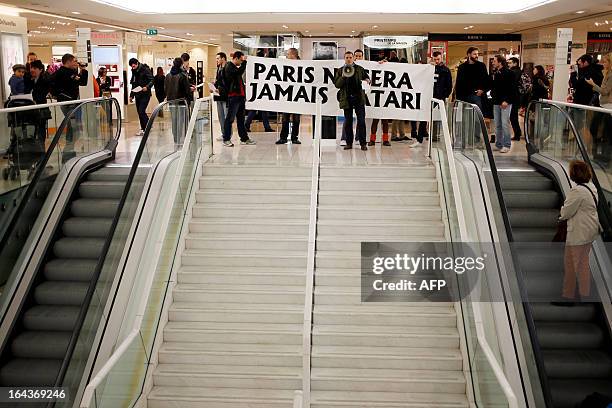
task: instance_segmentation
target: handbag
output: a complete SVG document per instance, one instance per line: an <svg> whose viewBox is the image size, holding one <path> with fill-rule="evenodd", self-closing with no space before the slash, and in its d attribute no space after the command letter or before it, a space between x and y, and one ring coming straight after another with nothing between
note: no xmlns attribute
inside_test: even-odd
<svg viewBox="0 0 612 408"><path fill-rule="evenodd" d="M559 220L557 224L557 229L552 241L553 242L566 242L567 236L567 220Z"/></svg>

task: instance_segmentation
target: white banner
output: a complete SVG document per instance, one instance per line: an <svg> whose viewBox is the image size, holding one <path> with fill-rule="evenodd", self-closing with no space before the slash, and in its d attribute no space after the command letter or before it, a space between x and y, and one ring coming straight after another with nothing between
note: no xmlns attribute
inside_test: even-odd
<svg viewBox="0 0 612 408"><path fill-rule="evenodd" d="M342 115L337 98L338 89L333 84L334 70L343 66L344 61L332 60L319 61L278 59L248 57L247 74L246 109L315 115L317 100L321 101L323 116L338 116ZM360 60L358 64L368 71L372 86L366 86L366 117L372 118L429 121L434 79L434 66L427 64L380 63Z"/></svg>

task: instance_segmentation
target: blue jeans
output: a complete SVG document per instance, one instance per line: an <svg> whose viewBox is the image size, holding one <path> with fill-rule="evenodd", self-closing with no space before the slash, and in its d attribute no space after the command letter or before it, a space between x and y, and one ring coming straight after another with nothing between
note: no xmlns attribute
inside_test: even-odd
<svg viewBox="0 0 612 408"><path fill-rule="evenodd" d="M245 141L249 139L245 124L245 106L246 98L243 96L232 96L228 98L228 111L223 128L224 129L223 138L224 141L230 141L232 134L232 126L235 119L237 123L238 133L241 141Z"/></svg>
<svg viewBox="0 0 612 408"><path fill-rule="evenodd" d="M510 117L512 109L512 105L510 104L504 109L499 105L494 105L494 110L493 110L496 129L496 146L499 148L505 147L510 148L511 146L511 130Z"/></svg>
<svg viewBox="0 0 612 408"><path fill-rule="evenodd" d="M226 118L228 111L228 102L226 101L216 101L218 114L218 117L221 129L221 133L223 136L224 132L224 127Z"/></svg>
<svg viewBox="0 0 612 408"><path fill-rule="evenodd" d="M261 115L261 119L265 129L267 130L271 128L269 120L269 115L267 111L259 111ZM250 110L247 116L246 122L245 124L246 128L250 128L250 126L257 113L258 112L254 110Z"/></svg>

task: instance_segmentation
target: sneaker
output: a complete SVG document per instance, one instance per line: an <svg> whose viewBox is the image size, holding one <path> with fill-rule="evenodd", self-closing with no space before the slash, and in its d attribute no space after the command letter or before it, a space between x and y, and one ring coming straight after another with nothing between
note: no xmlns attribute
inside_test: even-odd
<svg viewBox="0 0 612 408"><path fill-rule="evenodd" d="M223 141L223 137L221 136L219 136L214 139L217 141Z"/></svg>
<svg viewBox="0 0 612 408"><path fill-rule="evenodd" d="M385 146L391 146L390 142L388 141L383 141L382 145Z"/></svg>
<svg viewBox="0 0 612 408"><path fill-rule="evenodd" d="M409 141L413 140L412 138L405 135L401 135L403 136L400 136L400 141Z"/></svg>
<svg viewBox="0 0 612 408"><path fill-rule="evenodd" d="M394 136L392 136L391 139L391 141L393 141L397 142L402 141L402 137Z"/></svg>
<svg viewBox="0 0 612 408"><path fill-rule="evenodd" d="M361 146L361 150L363 151L367 151L368 149L366 145L367 144L362 144Z"/></svg>
<svg viewBox="0 0 612 408"><path fill-rule="evenodd" d="M502 147L499 151L501 152L499 153L507 153L511 150L506 147Z"/></svg>
<svg viewBox="0 0 612 408"><path fill-rule="evenodd" d="M230 147L234 147L234 145L231 141L231 140L227 141L223 141L223 146Z"/></svg>
<svg viewBox="0 0 612 408"><path fill-rule="evenodd" d="M300 143L302 142L297 139L292 139L291 142L293 144L302 144Z"/></svg>
<svg viewBox="0 0 612 408"><path fill-rule="evenodd" d="M134 135L138 136L142 136L144 135L144 131L142 130L140 130Z"/></svg>
<svg viewBox="0 0 612 408"><path fill-rule="evenodd" d="M345 144L344 149L345 150L349 150L353 148L352 144Z"/></svg>
<svg viewBox="0 0 612 408"><path fill-rule="evenodd" d="M374 146L375 144L375 142L374 141L370 141L366 144L369 146Z"/></svg>
<svg viewBox="0 0 612 408"><path fill-rule="evenodd" d="M281 139L277 140L275 144L279 145L283 144L287 144L287 140L285 139Z"/></svg>
<svg viewBox="0 0 612 408"><path fill-rule="evenodd" d="M340 142L340 146L345 146L347 145L346 140L341 140Z"/></svg>
<svg viewBox="0 0 612 408"><path fill-rule="evenodd" d="M422 145L420 144L422 143L418 143L416 140L412 139L406 142L406 144L411 148L417 147Z"/></svg>
<svg viewBox="0 0 612 408"><path fill-rule="evenodd" d="M252 139L248 138L250 139L244 140L246 141L241 141L240 145L256 145L256 142Z"/></svg>

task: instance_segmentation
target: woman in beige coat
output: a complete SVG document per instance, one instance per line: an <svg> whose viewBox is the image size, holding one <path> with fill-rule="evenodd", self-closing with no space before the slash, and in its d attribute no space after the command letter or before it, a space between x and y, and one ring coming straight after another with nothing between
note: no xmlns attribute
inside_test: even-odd
<svg viewBox="0 0 612 408"><path fill-rule="evenodd" d="M581 297L588 297L590 293L591 276L590 274L589 259L592 243L598 236L601 230L597 210L597 192L594 186L588 184L592 176L589 166L583 161L575 160L570 163L570 179L576 183L567 195L561 211L560 220L567 220L567 236L565 250L564 265L565 269L562 295L564 299L575 300L576 281L578 281L579 292Z"/></svg>

